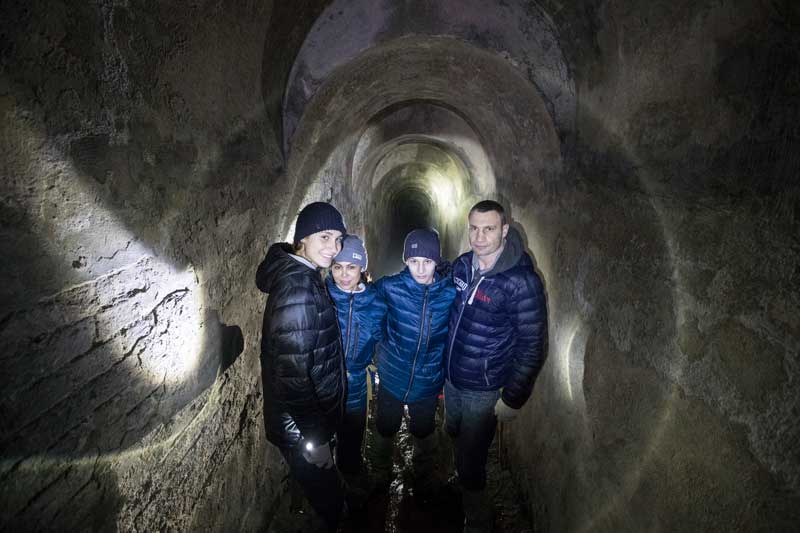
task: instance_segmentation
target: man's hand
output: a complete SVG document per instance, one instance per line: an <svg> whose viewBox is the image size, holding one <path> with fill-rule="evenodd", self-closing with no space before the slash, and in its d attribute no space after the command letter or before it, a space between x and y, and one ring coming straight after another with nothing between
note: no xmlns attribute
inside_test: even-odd
<svg viewBox="0 0 800 533"><path fill-rule="evenodd" d="M332 467L334 463L329 442L327 443L316 446L309 442L302 444L303 448L302 453L303 458L308 462L315 465L319 468L328 469Z"/></svg>
<svg viewBox="0 0 800 533"><path fill-rule="evenodd" d="M509 406L503 401L501 396L498 400L495 405L494 412L499 422L505 422L510 421L517 417L519 413L519 409L515 409Z"/></svg>

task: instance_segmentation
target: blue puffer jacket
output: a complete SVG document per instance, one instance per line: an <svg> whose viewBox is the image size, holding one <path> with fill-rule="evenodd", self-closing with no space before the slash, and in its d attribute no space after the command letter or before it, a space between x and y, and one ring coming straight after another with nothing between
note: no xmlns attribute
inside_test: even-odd
<svg viewBox="0 0 800 533"><path fill-rule="evenodd" d="M457 388L464 390L492 391L502 388L502 398L511 408L520 408L529 398L536 378L544 362L547 331L546 302L542 284L516 230L510 227L506 240L505 247L493 269L482 275L473 270L473 255L470 251L458 257L453 266L453 278L458 294L451 311L448 349L445 358L446 378Z"/></svg>
<svg viewBox="0 0 800 533"><path fill-rule="evenodd" d="M385 302L372 285L366 285L363 291L351 293L341 290L329 275L326 281L328 291L336 306L344 350L348 384L346 404L346 411L357 412L363 409L366 404L367 383L366 378L366 368L371 362L375 345L382 338L386 320L387 306Z"/></svg>
<svg viewBox="0 0 800 533"><path fill-rule="evenodd" d="M406 403L412 403L437 395L443 386L442 355L447 341L448 319L455 292L455 288L450 278L437 275L431 285L418 284L406 268L400 273L380 279L376 284L376 289L385 299L388 305L386 336L378 345L378 371L381 387L398 399Z"/></svg>

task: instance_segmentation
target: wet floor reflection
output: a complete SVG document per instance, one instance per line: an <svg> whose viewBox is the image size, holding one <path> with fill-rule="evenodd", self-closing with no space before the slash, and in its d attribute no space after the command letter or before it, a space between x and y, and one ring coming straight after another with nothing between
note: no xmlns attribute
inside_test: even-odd
<svg viewBox="0 0 800 533"><path fill-rule="evenodd" d="M363 509L352 513L342 522L339 531L343 533L385 532L390 533L460 533L463 528L463 515L454 473L450 438L441 430L442 403L437 413L438 457L441 468L437 475L443 488L434 502L420 501L414 494L411 463L412 451L411 439L404 421L396 440L394 464L394 478L388 492L374 493ZM487 467L488 479L487 488L494 504L495 522L494 533L532 533L531 521L527 513L528 506L524 503L515 485L508 467L500 457L496 439L490 451ZM305 533L325 530L301 494L288 489L273 512L267 533ZM365 457L369 459L373 442L374 424L370 415L365 445Z"/></svg>

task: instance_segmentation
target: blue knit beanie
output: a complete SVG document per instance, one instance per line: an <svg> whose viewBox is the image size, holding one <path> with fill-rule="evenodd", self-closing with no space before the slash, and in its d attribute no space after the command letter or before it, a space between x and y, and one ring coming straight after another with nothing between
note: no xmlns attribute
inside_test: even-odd
<svg viewBox="0 0 800 533"><path fill-rule="evenodd" d="M330 204L325 202L314 202L307 205L299 212L296 223L294 237L293 241L295 246L304 238L318 232L328 230L338 230L344 235L346 230L341 213L334 207Z"/></svg>
<svg viewBox="0 0 800 533"><path fill-rule="evenodd" d="M422 257L431 259L437 264L441 262L440 249L440 243L438 233L432 229L415 229L407 235L404 242L403 261L407 261L411 257Z"/></svg>
<svg viewBox="0 0 800 533"><path fill-rule="evenodd" d="M334 259L334 262L345 262L359 265L363 270L367 270L368 261L368 257L363 243L361 239L355 235L347 235L343 241L341 250Z"/></svg>

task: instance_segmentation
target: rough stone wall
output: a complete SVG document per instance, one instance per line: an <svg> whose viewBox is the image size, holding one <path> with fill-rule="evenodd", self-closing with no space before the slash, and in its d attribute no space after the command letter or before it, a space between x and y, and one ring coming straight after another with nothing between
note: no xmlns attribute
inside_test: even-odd
<svg viewBox="0 0 800 533"><path fill-rule="evenodd" d="M328 4L315 23L298 53L288 79L284 103L283 128L285 147L291 146L299 121L306 113L306 107L336 71L346 67L366 51L390 42L421 37L447 37L469 43L471 47L491 51L494 59L499 60L512 68L540 92L547 104L561 136L570 136L574 117L574 95L570 74L565 68L560 47L556 44L550 19L537 3L518 0L487 2L483 0L440 0L436 2L410 0L400 3L394 0L318 1L318 7ZM463 77L453 77L452 82L459 85L469 85L474 70L468 70ZM423 71L401 69L409 75L400 82L415 85L414 77ZM425 97L427 92L424 88L411 98ZM431 50L431 55L442 52Z"/></svg>
<svg viewBox="0 0 800 533"><path fill-rule="evenodd" d="M99 2L4 1L0 25L0 203L3 282L0 287L0 355L2 359L0 529L77 531L254 530L262 524L284 476L277 453L264 442L257 350L264 299L253 286L253 274L281 214L262 203L265 197L280 199L279 148L264 112L261 69L271 5L265 2Z"/></svg>
<svg viewBox="0 0 800 533"><path fill-rule="evenodd" d="M468 118L486 144L500 199L509 204L544 275L550 314L550 359L520 420L499 431L541 531L790 531L800 522L798 495L798 269L798 65L800 15L792 1L653 2L644 0L525 3L559 38L536 43L536 51L555 46L566 59L562 102L578 119L554 123L548 94L508 68L514 63L478 34L472 38L402 37L363 54L321 83L299 126L286 179L281 174L279 104L294 55L326 2L304 1L270 5L229 1L181 4L100 0L96 2L4 2L0 25L0 148L2 152L0 334L3 379L0 490L2 529L115 530L253 530L261 523L281 485L281 463L262 437L257 349L263 300L252 288L252 275L267 242L285 237L295 210L310 200L332 199L359 225L365 224L362 202L333 175L317 175L332 158L343 163L365 124L389 105L424 97L451 106ZM535 52L519 64L537 66ZM271 14L275 31L264 36ZM536 40L535 24L524 35Z"/></svg>
<svg viewBox="0 0 800 533"><path fill-rule="evenodd" d="M798 452L798 388L800 248L798 130L798 11L790 2L630 2L558 3L553 15L578 88L578 142L568 158L571 167L554 190L532 181L510 198L539 198L528 202L512 201L515 217L523 223L546 279L551 322L550 359L525 410L525 423L504 428L502 439L519 468L519 478L527 488L539 531L794 531L800 521L800 456Z"/></svg>

